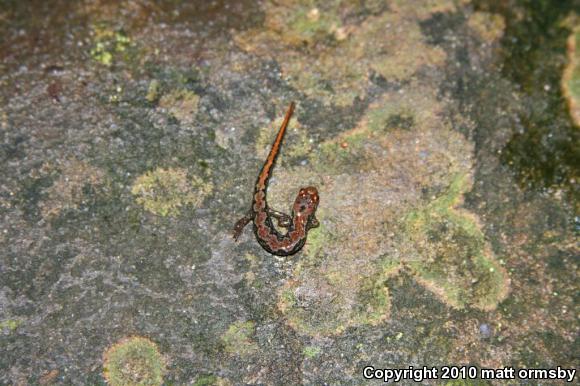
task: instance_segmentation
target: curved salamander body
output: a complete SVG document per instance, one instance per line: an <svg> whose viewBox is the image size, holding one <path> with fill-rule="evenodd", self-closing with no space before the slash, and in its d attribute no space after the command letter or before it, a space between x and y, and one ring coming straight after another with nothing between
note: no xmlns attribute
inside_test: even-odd
<svg viewBox="0 0 580 386"><path fill-rule="evenodd" d="M238 239L244 227L253 220L254 232L258 241L263 248L270 253L283 256L294 254L304 246L308 231L312 228L316 227L320 224L314 215L319 201L318 190L313 186L301 188L293 204L291 216L274 210L268 207L266 195L268 184L287 127L296 105L292 102L288 109L281 127L273 144L269 154L259 175L254 190L252 206L248 215L239 220L234 227L234 239ZM279 226L287 229L287 233L282 234L274 227L273 218L277 219Z"/></svg>

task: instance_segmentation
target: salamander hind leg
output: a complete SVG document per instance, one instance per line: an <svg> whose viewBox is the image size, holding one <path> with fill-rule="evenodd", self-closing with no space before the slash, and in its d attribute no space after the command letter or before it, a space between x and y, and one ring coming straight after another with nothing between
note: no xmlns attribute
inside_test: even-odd
<svg viewBox="0 0 580 386"><path fill-rule="evenodd" d="M247 215L243 217L239 220L236 223L233 230L233 237L235 241L237 241L243 230L248 223L252 221L253 217L254 217L252 212L250 211Z"/></svg>
<svg viewBox="0 0 580 386"><path fill-rule="evenodd" d="M292 224L292 217L287 214L268 208L267 211L269 216L276 219L277 221L278 226L284 228L289 228Z"/></svg>

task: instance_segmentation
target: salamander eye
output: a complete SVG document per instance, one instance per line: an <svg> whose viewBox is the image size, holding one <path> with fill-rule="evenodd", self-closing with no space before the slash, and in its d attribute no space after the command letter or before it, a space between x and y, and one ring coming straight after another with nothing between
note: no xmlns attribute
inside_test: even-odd
<svg viewBox="0 0 580 386"><path fill-rule="evenodd" d="M305 205L301 205L300 208L300 210L301 212L305 210L306 208L306 206Z"/></svg>

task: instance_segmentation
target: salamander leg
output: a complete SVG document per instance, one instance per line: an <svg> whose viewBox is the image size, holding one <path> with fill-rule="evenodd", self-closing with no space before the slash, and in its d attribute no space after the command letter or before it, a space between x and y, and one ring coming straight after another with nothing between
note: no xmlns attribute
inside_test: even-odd
<svg viewBox="0 0 580 386"><path fill-rule="evenodd" d="M310 229L315 228L320 226L320 223L316 217L312 217L309 222L308 227L307 225L308 229Z"/></svg>
<svg viewBox="0 0 580 386"><path fill-rule="evenodd" d="M281 212L268 208L267 210L269 216L276 219L277 221L278 226L284 228L288 228L292 225L292 220L291 216L288 215L282 212Z"/></svg>
<svg viewBox="0 0 580 386"><path fill-rule="evenodd" d="M237 241L243 230L248 223L252 221L253 217L253 212L249 211L247 215L243 217L239 220L236 223L233 230L233 239Z"/></svg>

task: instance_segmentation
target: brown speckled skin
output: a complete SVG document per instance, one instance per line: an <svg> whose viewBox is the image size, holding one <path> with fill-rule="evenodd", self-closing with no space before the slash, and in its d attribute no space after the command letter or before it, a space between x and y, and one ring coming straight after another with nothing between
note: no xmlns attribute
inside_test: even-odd
<svg viewBox="0 0 580 386"><path fill-rule="evenodd" d="M273 225L272 217L276 217L271 212L267 203L267 193L268 181L271 175L275 162L280 150L280 146L290 119L293 113L295 105L291 103L285 116L284 120L256 182L251 211L247 216L238 221L234 229L234 236L236 240L247 223L252 220L255 235L261 246L271 254L283 256L291 255L299 251L306 242L307 232L318 225L315 213L319 200L317 189L313 187L307 187L300 189L292 208L292 215L277 214L291 221L284 225L287 230L287 234L281 234Z"/></svg>

